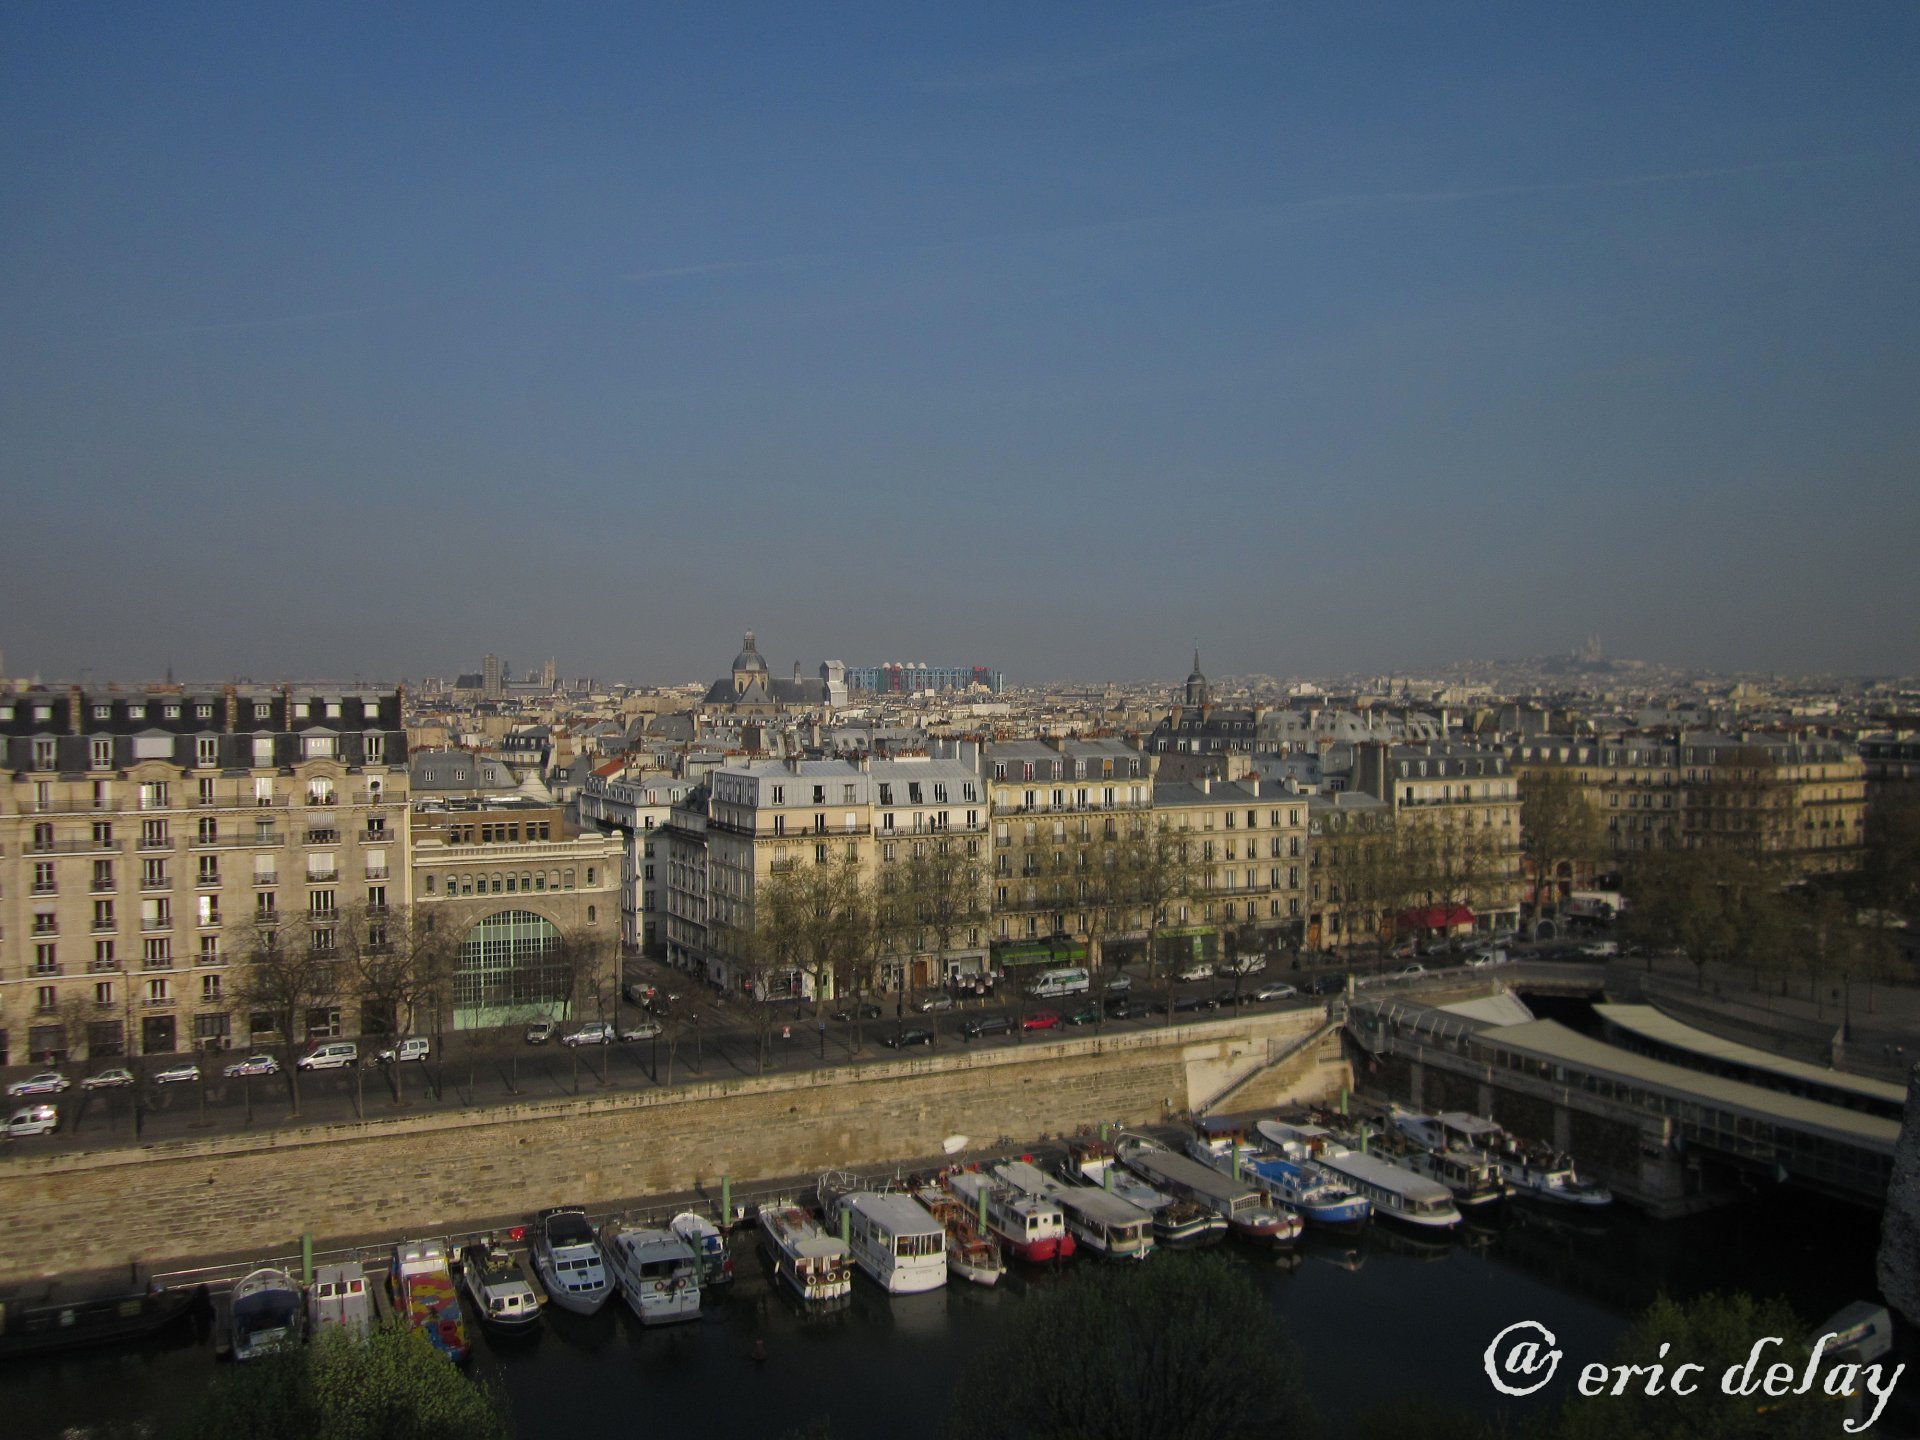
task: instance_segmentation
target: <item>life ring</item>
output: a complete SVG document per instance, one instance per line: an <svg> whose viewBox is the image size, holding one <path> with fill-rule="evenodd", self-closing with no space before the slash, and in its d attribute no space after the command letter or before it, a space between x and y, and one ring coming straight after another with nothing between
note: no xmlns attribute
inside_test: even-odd
<svg viewBox="0 0 1920 1440"><path fill-rule="evenodd" d="M664 1280L657 1280L653 1282L653 1289L657 1292L665 1292L668 1287L668 1282Z"/></svg>

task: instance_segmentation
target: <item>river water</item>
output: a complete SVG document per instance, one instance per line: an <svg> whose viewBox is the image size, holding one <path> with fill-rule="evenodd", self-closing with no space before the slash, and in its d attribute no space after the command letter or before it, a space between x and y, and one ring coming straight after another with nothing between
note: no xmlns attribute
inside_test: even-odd
<svg viewBox="0 0 1920 1440"><path fill-rule="evenodd" d="M1303 1253L1287 1262L1229 1245L1293 1336L1313 1399L1330 1420L1406 1394L1426 1395L1495 1415L1499 1401L1481 1368L1481 1351L1501 1328L1525 1318L1545 1324L1568 1355L1555 1386L1529 1399L1502 1401L1517 1420L1543 1411L1587 1360L1603 1358L1632 1317L1661 1291L1683 1298L1720 1288L1784 1295L1810 1324L1872 1291L1877 1215L1783 1189L1704 1216L1659 1224L1627 1211L1588 1227L1514 1203L1497 1222L1438 1245L1409 1239L1379 1221L1354 1241L1328 1244L1311 1235ZM747 1248L737 1251L739 1280L696 1324L644 1332L617 1299L593 1319L552 1312L541 1334L514 1342L478 1341L473 1369L507 1396L517 1434L530 1440L576 1440L580 1434L739 1433L777 1437L824 1418L835 1440L895 1440L905 1427L924 1434L948 1408L992 1405L993 1395L958 1393L969 1364L1012 1312L1043 1286L1074 1284L1074 1268L1017 1278L991 1292L959 1284L926 1295L890 1298L859 1277L851 1305L829 1316L801 1316ZM184 1340L0 1365L0 1431L12 1440L138 1434L137 1423L178 1414L216 1373L210 1349ZM765 1342L765 1361L752 1358L756 1340Z"/></svg>

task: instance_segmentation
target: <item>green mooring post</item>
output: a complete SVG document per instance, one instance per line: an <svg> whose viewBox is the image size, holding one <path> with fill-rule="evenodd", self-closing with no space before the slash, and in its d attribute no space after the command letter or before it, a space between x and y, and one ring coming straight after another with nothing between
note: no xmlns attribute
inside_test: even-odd
<svg viewBox="0 0 1920 1440"><path fill-rule="evenodd" d="M301 1241L303 1285L311 1285L313 1280L313 1241L311 1232L304 1232Z"/></svg>
<svg viewBox="0 0 1920 1440"><path fill-rule="evenodd" d="M1107 1141L1108 1137L1108 1126L1107 1122L1101 1122L1099 1128L1099 1137L1103 1143Z"/></svg>
<svg viewBox="0 0 1920 1440"><path fill-rule="evenodd" d="M1340 1093L1340 1112L1342 1116L1348 1115L1349 1097L1350 1093L1347 1087L1343 1086Z"/></svg>
<svg viewBox="0 0 1920 1440"><path fill-rule="evenodd" d="M851 1212L849 1207L842 1207L840 1214L840 1238L843 1245L850 1245L850 1224Z"/></svg>
<svg viewBox="0 0 1920 1440"><path fill-rule="evenodd" d="M731 1202L730 1177L723 1175L721 1182L722 1200L722 1212L721 1223L723 1227L731 1228L733 1221Z"/></svg>
<svg viewBox="0 0 1920 1440"><path fill-rule="evenodd" d="M1102 1168L1102 1180L1103 1188L1110 1192L1112 1187L1114 1163L1110 1158Z"/></svg>
<svg viewBox="0 0 1920 1440"><path fill-rule="evenodd" d="M1242 1156L1240 1142L1236 1139L1231 1142L1232 1168L1232 1177L1236 1180L1240 1179Z"/></svg>
<svg viewBox="0 0 1920 1440"><path fill-rule="evenodd" d="M979 1224L982 1231L986 1230L988 1222L988 1186L983 1182L977 1192L978 1198Z"/></svg>

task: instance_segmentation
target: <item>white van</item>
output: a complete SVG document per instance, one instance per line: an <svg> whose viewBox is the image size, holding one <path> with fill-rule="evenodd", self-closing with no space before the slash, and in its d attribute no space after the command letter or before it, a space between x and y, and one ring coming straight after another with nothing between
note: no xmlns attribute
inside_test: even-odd
<svg viewBox="0 0 1920 1440"><path fill-rule="evenodd" d="M1028 992L1033 998L1052 998L1083 994L1090 989L1090 973L1085 967L1066 967L1043 971L1034 977Z"/></svg>
<svg viewBox="0 0 1920 1440"><path fill-rule="evenodd" d="M409 1037L400 1041L398 1045L379 1051L375 1057L378 1064L387 1064L411 1062L423 1062L428 1059L430 1052L430 1037Z"/></svg>
<svg viewBox="0 0 1920 1440"><path fill-rule="evenodd" d="M358 1050L355 1042L329 1042L319 1046L297 1062L298 1068L308 1071L351 1067L358 1061Z"/></svg>

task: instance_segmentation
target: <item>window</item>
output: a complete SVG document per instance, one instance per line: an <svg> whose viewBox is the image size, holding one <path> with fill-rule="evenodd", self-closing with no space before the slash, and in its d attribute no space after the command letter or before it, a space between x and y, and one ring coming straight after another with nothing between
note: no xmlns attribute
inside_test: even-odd
<svg viewBox="0 0 1920 1440"><path fill-rule="evenodd" d="M213 895L196 896L196 906L197 924L201 927L217 927L221 920L218 897Z"/></svg>
<svg viewBox="0 0 1920 1440"><path fill-rule="evenodd" d="M56 946L52 941L35 944L33 971L35 975L57 975L59 971Z"/></svg>
<svg viewBox="0 0 1920 1440"><path fill-rule="evenodd" d="M57 765L57 740L52 737L37 737L32 741L33 767L38 770L54 770Z"/></svg>
<svg viewBox="0 0 1920 1440"><path fill-rule="evenodd" d="M90 768L98 770L113 769L113 741L109 738L95 738L90 743Z"/></svg>
<svg viewBox="0 0 1920 1440"><path fill-rule="evenodd" d="M201 767L212 767L217 765L219 760L219 740L217 736L202 736L196 738L196 763Z"/></svg>
<svg viewBox="0 0 1920 1440"><path fill-rule="evenodd" d="M150 937L143 941L143 969L160 969L171 968L172 963L170 941L168 937Z"/></svg>
<svg viewBox="0 0 1920 1440"><path fill-rule="evenodd" d="M216 935L205 935L200 937L198 942L199 960L200 965L218 965L223 963L223 957L220 948L220 937Z"/></svg>
<svg viewBox="0 0 1920 1440"><path fill-rule="evenodd" d="M115 969L117 965L115 953L115 942L111 939L95 941L94 958L90 968L97 971Z"/></svg>
<svg viewBox="0 0 1920 1440"><path fill-rule="evenodd" d="M222 976L215 974L201 976L201 1002L208 1004L219 1004L222 1000Z"/></svg>
<svg viewBox="0 0 1920 1440"><path fill-rule="evenodd" d="M220 882L219 857L214 855L198 856L196 884L200 886L217 886Z"/></svg>
<svg viewBox="0 0 1920 1440"><path fill-rule="evenodd" d="M34 862L33 872L32 893L38 895L49 895L57 893L54 861Z"/></svg>
<svg viewBox="0 0 1920 1440"><path fill-rule="evenodd" d="M35 1008L38 1013L49 1014L57 1012L57 987L49 986L35 987Z"/></svg>
<svg viewBox="0 0 1920 1440"><path fill-rule="evenodd" d="M146 981L146 1003L150 1005L163 1005L171 1002L170 980L166 978L157 978Z"/></svg>
<svg viewBox="0 0 1920 1440"><path fill-rule="evenodd" d="M112 931L115 927L114 901L110 900L96 900L93 905L93 923L92 928L96 931Z"/></svg>
<svg viewBox="0 0 1920 1440"><path fill-rule="evenodd" d="M140 785L139 794L139 805L141 810L156 810L170 808L170 788L167 782L145 782Z"/></svg>

